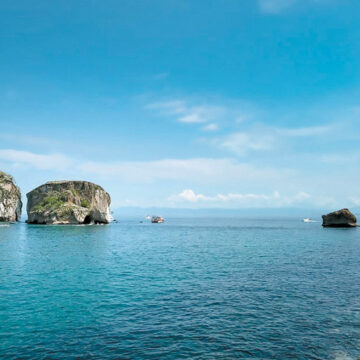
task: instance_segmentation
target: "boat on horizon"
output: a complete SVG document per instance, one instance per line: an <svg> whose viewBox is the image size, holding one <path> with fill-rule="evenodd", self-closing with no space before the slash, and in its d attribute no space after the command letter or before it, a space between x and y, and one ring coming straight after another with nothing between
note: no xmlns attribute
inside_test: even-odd
<svg viewBox="0 0 360 360"><path fill-rule="evenodd" d="M304 217L303 222L308 223L310 223L319 222L310 218L305 218Z"/></svg>
<svg viewBox="0 0 360 360"><path fill-rule="evenodd" d="M154 223L164 223L165 219L163 217L159 216L154 216L151 218L151 222Z"/></svg>

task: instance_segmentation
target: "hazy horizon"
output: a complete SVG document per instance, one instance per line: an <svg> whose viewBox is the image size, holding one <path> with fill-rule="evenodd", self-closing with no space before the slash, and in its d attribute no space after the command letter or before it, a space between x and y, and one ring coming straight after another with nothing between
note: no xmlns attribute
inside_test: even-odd
<svg viewBox="0 0 360 360"><path fill-rule="evenodd" d="M138 207L124 206L122 207L112 208L111 213L115 220L130 219L138 221L146 221L145 216L163 216L167 221L173 218L221 218L264 219L297 219L301 221L305 218L310 218L319 222L322 221L322 215L329 213L335 210L334 208L298 208L294 207L286 208L282 207L274 208L269 207L267 208L203 208L157 207ZM360 207L354 207L350 209L356 216L360 217ZM23 222L27 220L27 215L24 207L21 219Z"/></svg>

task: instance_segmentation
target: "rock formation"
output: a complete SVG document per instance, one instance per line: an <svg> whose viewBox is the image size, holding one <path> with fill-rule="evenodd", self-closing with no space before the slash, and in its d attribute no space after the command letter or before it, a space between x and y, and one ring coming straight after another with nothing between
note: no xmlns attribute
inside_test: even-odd
<svg viewBox="0 0 360 360"><path fill-rule="evenodd" d="M21 216L22 205L21 198L21 194L20 189L16 186L12 177L0 171L0 222L10 222L19 221Z"/></svg>
<svg viewBox="0 0 360 360"><path fill-rule="evenodd" d="M44 184L38 187L27 194L28 204L27 202L28 223L37 224L78 224L109 223L112 219L109 208L111 200L109 195L101 186L85 181L52 181Z"/></svg>
<svg viewBox="0 0 360 360"><path fill-rule="evenodd" d="M357 220L354 214L352 214L347 208L340 210L322 216L323 220L323 224L321 224L325 227L356 227L357 225Z"/></svg>

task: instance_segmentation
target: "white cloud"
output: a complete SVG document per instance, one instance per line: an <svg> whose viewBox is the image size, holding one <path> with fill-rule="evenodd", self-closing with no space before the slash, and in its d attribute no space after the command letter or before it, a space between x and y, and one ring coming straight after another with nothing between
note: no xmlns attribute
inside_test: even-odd
<svg viewBox="0 0 360 360"><path fill-rule="evenodd" d="M183 200L190 202L197 202L201 200L207 201L210 198L201 194L194 194L196 193L192 190L190 189L186 189L177 195L170 196L169 199L170 201Z"/></svg>
<svg viewBox="0 0 360 360"><path fill-rule="evenodd" d="M273 148L275 140L273 136L264 134L264 135L254 133L236 132L238 133L233 133L215 140L215 144L221 148L228 150L234 153L239 156L246 155L250 151L258 151L269 150Z"/></svg>
<svg viewBox="0 0 360 360"><path fill-rule="evenodd" d="M200 113L194 112L189 114L178 118L178 122L187 123L202 123L208 121L203 117L202 117Z"/></svg>
<svg viewBox="0 0 360 360"><path fill-rule="evenodd" d="M0 152L0 159L7 162L11 162L15 166L29 166L37 169L44 170L52 169L55 170L62 170L68 168L72 164L72 160L61 154L51 154L47 155L37 154L26 151L22 151L10 149L2 149Z"/></svg>
<svg viewBox="0 0 360 360"><path fill-rule="evenodd" d="M31 135L27 134L11 133L1 133L0 135L0 139L4 140L4 141L16 143L18 144L34 146L34 145L39 146L59 145L60 143L59 141L51 138L41 137Z"/></svg>
<svg viewBox="0 0 360 360"><path fill-rule="evenodd" d="M296 137L302 137L321 136L329 133L335 130L336 130L337 126L334 124L328 124L330 125L315 126L296 128L280 128L276 130L279 134L283 136Z"/></svg>
<svg viewBox="0 0 360 360"><path fill-rule="evenodd" d="M242 163L230 158L201 158L179 159L166 159L151 161L95 162L85 162L78 159L73 159L61 154L38 154L27 151L22 151L10 149L0 149L0 160L9 163L13 166L17 167L28 168L28 167L41 170L53 170L86 175L94 176L106 179L115 179L127 182L148 183L163 180L177 180L200 183L216 183L214 182L226 183L233 181L247 181L252 182L258 179L265 178L269 181L276 181L285 177L290 178L294 176L294 171L287 169L274 169L267 167L258 168L246 163Z"/></svg>
<svg viewBox="0 0 360 360"><path fill-rule="evenodd" d="M272 195L254 194L250 193L248 194L234 193L224 194L226 195L220 193L214 196L206 196L202 194L196 194L192 189L186 189L179 194L168 197L170 201L183 200L190 202L197 202L201 201L214 202L227 202L237 200L239 201L244 200L266 200L277 199L281 196L277 190Z"/></svg>
<svg viewBox="0 0 360 360"><path fill-rule="evenodd" d="M217 131L219 128L218 124L214 123L209 123L211 124L206 125L201 129L204 131L209 132L213 131Z"/></svg>
<svg viewBox="0 0 360 360"><path fill-rule="evenodd" d="M275 168L254 165L227 158L219 158L163 159L154 161L112 162L84 162L79 159L73 159L61 154L38 154L30 152L11 149L0 149L0 160L5 169L12 167L17 170L24 170L32 177L49 180L60 177L65 178L83 178L101 184L112 193L117 193L122 195L114 198L114 203L119 203L120 199L125 199L131 196L129 189L139 196L133 195L134 200L142 202L150 201L149 206L154 205L157 201L162 205L166 205L161 199L166 199L168 194L180 186L187 189L170 197L168 201L173 202L175 206L182 203L202 206L241 207L273 207L290 206L298 204L320 207L329 207L346 206L346 202L356 205L360 202L356 190L356 181L348 181L348 178L356 178L358 172L342 174L340 178L333 174L329 174L326 182L322 183L322 179L315 171L308 176L304 173L299 173L293 170L279 167ZM201 187L207 192L212 191L215 186L224 191L214 194L198 193L192 190L192 186ZM297 191L305 189L311 193L316 193L316 197L312 198L307 192ZM344 188L336 185L345 183L350 185ZM277 188L281 188L281 193L270 191ZM238 188L244 189L244 192L233 191ZM155 184L147 188L146 184ZM143 192L140 196L137 189ZM148 195L146 189L150 190Z"/></svg>
<svg viewBox="0 0 360 360"><path fill-rule="evenodd" d="M217 194L213 196L209 196L195 193L192 189L185 189L179 194L171 196L167 199L171 202L185 202L194 203L205 202L215 204L221 204L234 203L237 205L250 206L289 206L309 200L311 196L304 192L300 192L292 196L281 196L279 192L275 190L271 195L248 193L244 194L240 193Z"/></svg>
<svg viewBox="0 0 360 360"><path fill-rule="evenodd" d="M172 101L159 102L148 104L146 107L147 109L158 110L160 113L162 115L175 117L177 122L184 123L206 123L214 120L221 117L225 112L225 108L219 106L215 106L206 104L199 106L194 106L190 105L184 100L174 100Z"/></svg>
<svg viewBox="0 0 360 360"><path fill-rule="evenodd" d="M262 124L258 124L242 132L236 132L211 140L211 142L220 148L227 150L239 156L247 155L249 152L260 151L269 151L278 148L287 141L292 145L294 144L294 138L313 137L335 134L338 129L337 125L333 124L318 126L294 128L286 128L272 127Z"/></svg>

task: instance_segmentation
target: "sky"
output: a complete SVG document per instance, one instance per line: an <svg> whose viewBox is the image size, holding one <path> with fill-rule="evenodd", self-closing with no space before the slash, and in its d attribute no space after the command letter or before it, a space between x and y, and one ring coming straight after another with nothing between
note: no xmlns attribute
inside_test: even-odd
<svg viewBox="0 0 360 360"><path fill-rule="evenodd" d="M14 176L25 201L27 192L47 181L64 179L87 180L100 184L111 196L113 209L124 207L224 208L300 208L325 209L360 206L360 130L360 2L355 0L56 0L1 0L0 8L0 169Z"/></svg>

